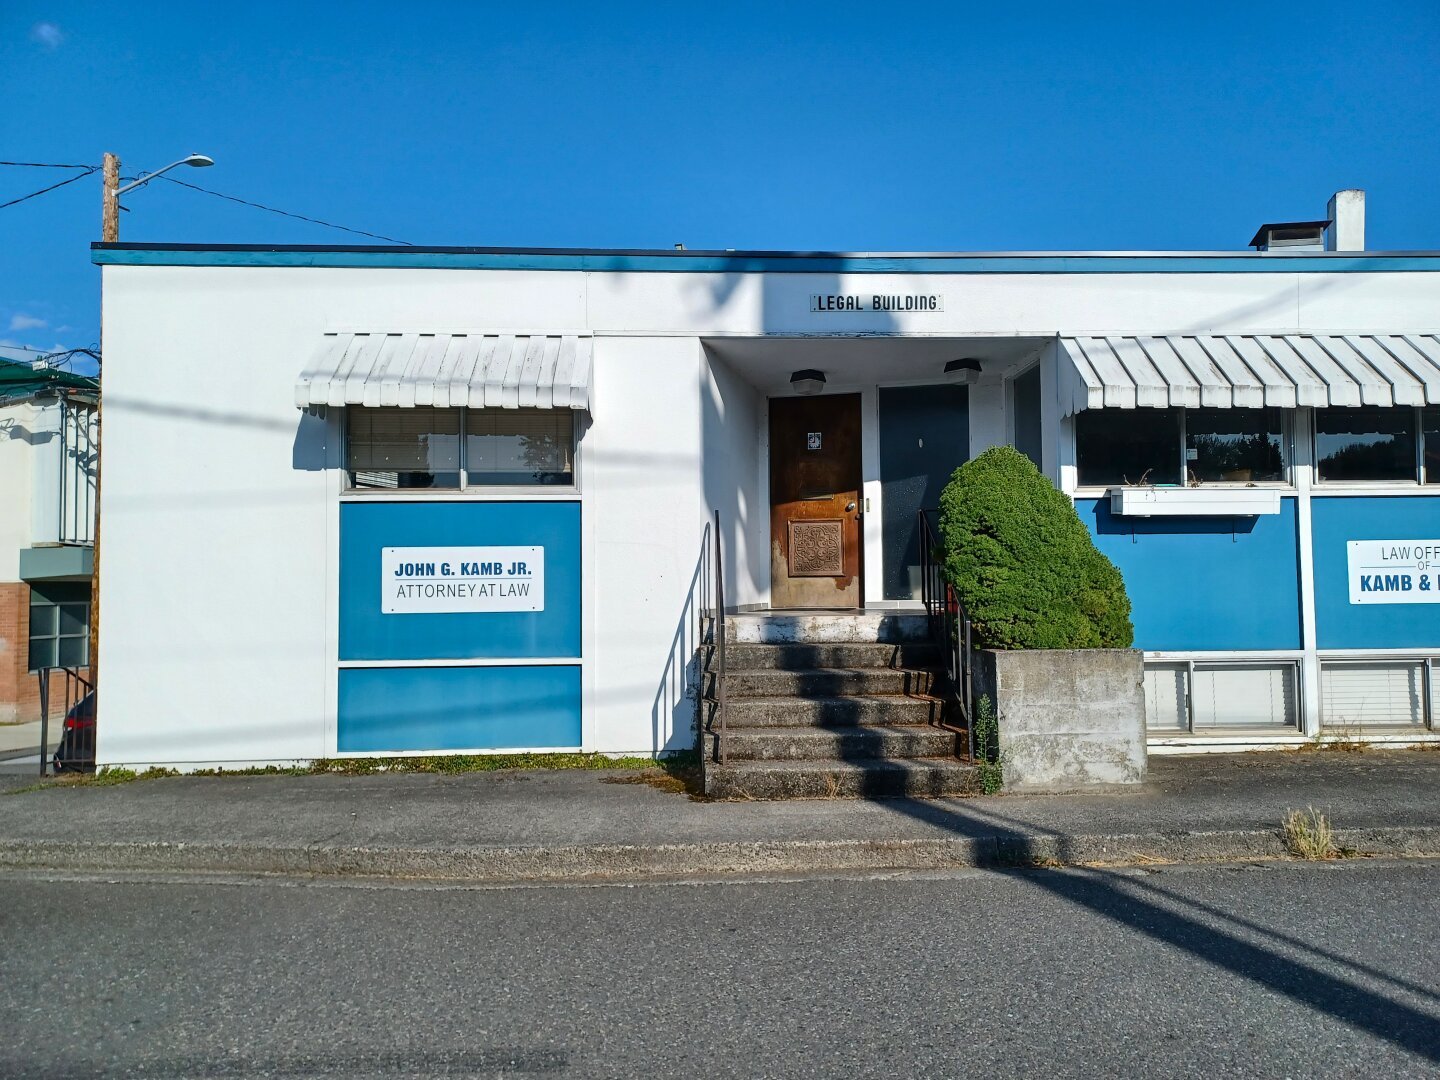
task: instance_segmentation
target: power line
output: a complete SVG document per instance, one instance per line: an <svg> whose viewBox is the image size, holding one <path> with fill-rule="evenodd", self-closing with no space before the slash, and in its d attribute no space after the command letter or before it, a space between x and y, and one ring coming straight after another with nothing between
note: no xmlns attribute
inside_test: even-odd
<svg viewBox="0 0 1440 1080"><path fill-rule="evenodd" d="M86 171L77 173L55 184L4 203L0 203L0 209L18 204L81 179L98 171L98 167L86 167Z"/></svg>
<svg viewBox="0 0 1440 1080"><path fill-rule="evenodd" d="M8 161L0 161L0 166L74 169L93 170L97 167L90 165L74 164L43 163Z"/></svg>
<svg viewBox="0 0 1440 1080"><path fill-rule="evenodd" d="M415 246L409 242L336 224L267 206L177 180L167 176L158 176L154 178L222 199L283 216L354 234L373 238L407 246Z"/></svg>

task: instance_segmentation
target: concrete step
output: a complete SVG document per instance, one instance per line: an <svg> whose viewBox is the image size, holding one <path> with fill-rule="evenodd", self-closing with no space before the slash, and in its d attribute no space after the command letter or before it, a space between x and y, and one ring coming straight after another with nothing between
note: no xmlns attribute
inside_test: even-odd
<svg viewBox="0 0 1440 1080"><path fill-rule="evenodd" d="M745 727L805 726L824 728L884 724L914 725L940 722L944 707L940 699L927 696L878 695L874 696L852 695L848 696L772 697L744 697L726 700L726 729ZM704 713L708 727L712 703L707 702Z"/></svg>
<svg viewBox="0 0 1440 1080"><path fill-rule="evenodd" d="M926 641L929 636L928 622L923 612L888 612L865 611L841 613L792 613L758 612L726 616L725 629L727 642L769 644L893 643Z"/></svg>
<svg viewBox="0 0 1440 1080"><path fill-rule="evenodd" d="M726 736L729 761L802 761L829 762L862 759L904 759L952 756L960 750L962 735L953 730L937 726L881 724L871 726L851 725L828 728L788 725L769 727L745 727L729 729ZM706 735L711 745L707 748L712 761L719 758L715 732Z"/></svg>
<svg viewBox="0 0 1440 1080"><path fill-rule="evenodd" d="M939 648L928 641L902 644L882 643L861 643L731 644L726 649L727 669L731 672L746 670L787 670L884 668L935 669L942 664Z"/></svg>
<svg viewBox="0 0 1440 1080"><path fill-rule="evenodd" d="M929 694L935 685L936 677L932 672L875 668L854 669L817 669L805 671L773 670L760 669L730 672L725 679L726 699L732 701L747 697L878 695ZM714 675L707 678L706 693L714 696Z"/></svg>
<svg viewBox="0 0 1440 1080"><path fill-rule="evenodd" d="M801 761L739 761L725 765L709 764L706 770L706 793L717 798L785 799L790 798L868 798L933 797L973 794L980 791L976 767L952 758L928 758L903 761L876 759L827 762Z"/></svg>

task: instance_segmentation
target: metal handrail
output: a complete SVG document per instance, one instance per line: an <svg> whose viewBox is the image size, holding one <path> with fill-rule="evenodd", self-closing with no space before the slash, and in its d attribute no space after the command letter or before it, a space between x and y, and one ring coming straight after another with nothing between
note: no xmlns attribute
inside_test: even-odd
<svg viewBox="0 0 1440 1080"><path fill-rule="evenodd" d="M94 684L79 673L79 669L64 667L60 668L41 668L36 672L39 684L39 696L41 728L40 737L40 775L45 777L49 756L50 677L54 671L62 671L65 677L64 708L62 718L89 693L94 690Z"/></svg>
<svg viewBox="0 0 1440 1080"><path fill-rule="evenodd" d="M966 608L954 586L944 579L940 543L926 511L917 511L917 530L921 559L921 592L931 638L941 645L948 694L966 725L970 758L974 760L977 750L973 701L973 685L972 624Z"/></svg>
<svg viewBox="0 0 1440 1080"><path fill-rule="evenodd" d="M722 765L728 763L728 752L725 679L726 671L726 647L723 557L720 530L720 515L718 509L714 515L712 534L714 543L713 558L714 579L713 606L711 612L711 630L713 637L712 666L715 706L711 724L713 730L717 726L718 759Z"/></svg>

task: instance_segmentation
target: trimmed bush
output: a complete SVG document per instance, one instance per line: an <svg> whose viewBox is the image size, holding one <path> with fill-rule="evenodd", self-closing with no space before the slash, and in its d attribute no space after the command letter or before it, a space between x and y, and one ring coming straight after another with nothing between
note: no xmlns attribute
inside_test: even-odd
<svg viewBox="0 0 1440 1080"><path fill-rule="evenodd" d="M1130 603L1119 571L1097 548L1070 500L1053 486L1026 456L1010 447L996 447L958 468L941 495L940 537L945 550L943 569L970 613L976 647L1003 649L1126 648L1134 642Z"/></svg>

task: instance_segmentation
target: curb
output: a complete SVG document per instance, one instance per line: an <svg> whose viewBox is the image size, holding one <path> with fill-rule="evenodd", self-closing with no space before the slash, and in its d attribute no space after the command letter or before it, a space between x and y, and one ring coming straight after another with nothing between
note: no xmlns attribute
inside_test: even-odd
<svg viewBox="0 0 1440 1080"><path fill-rule="evenodd" d="M767 841L672 845L597 845L546 847L394 848L317 844L308 846L217 843L30 841L0 839L0 869L250 874L411 879L480 883L548 883L788 873L913 871L1116 863L1179 862L1288 857L1278 831L1265 829L1192 832L1043 836L1000 836L886 840ZM1440 825L1335 830L1338 846L1363 856L1440 856Z"/></svg>

